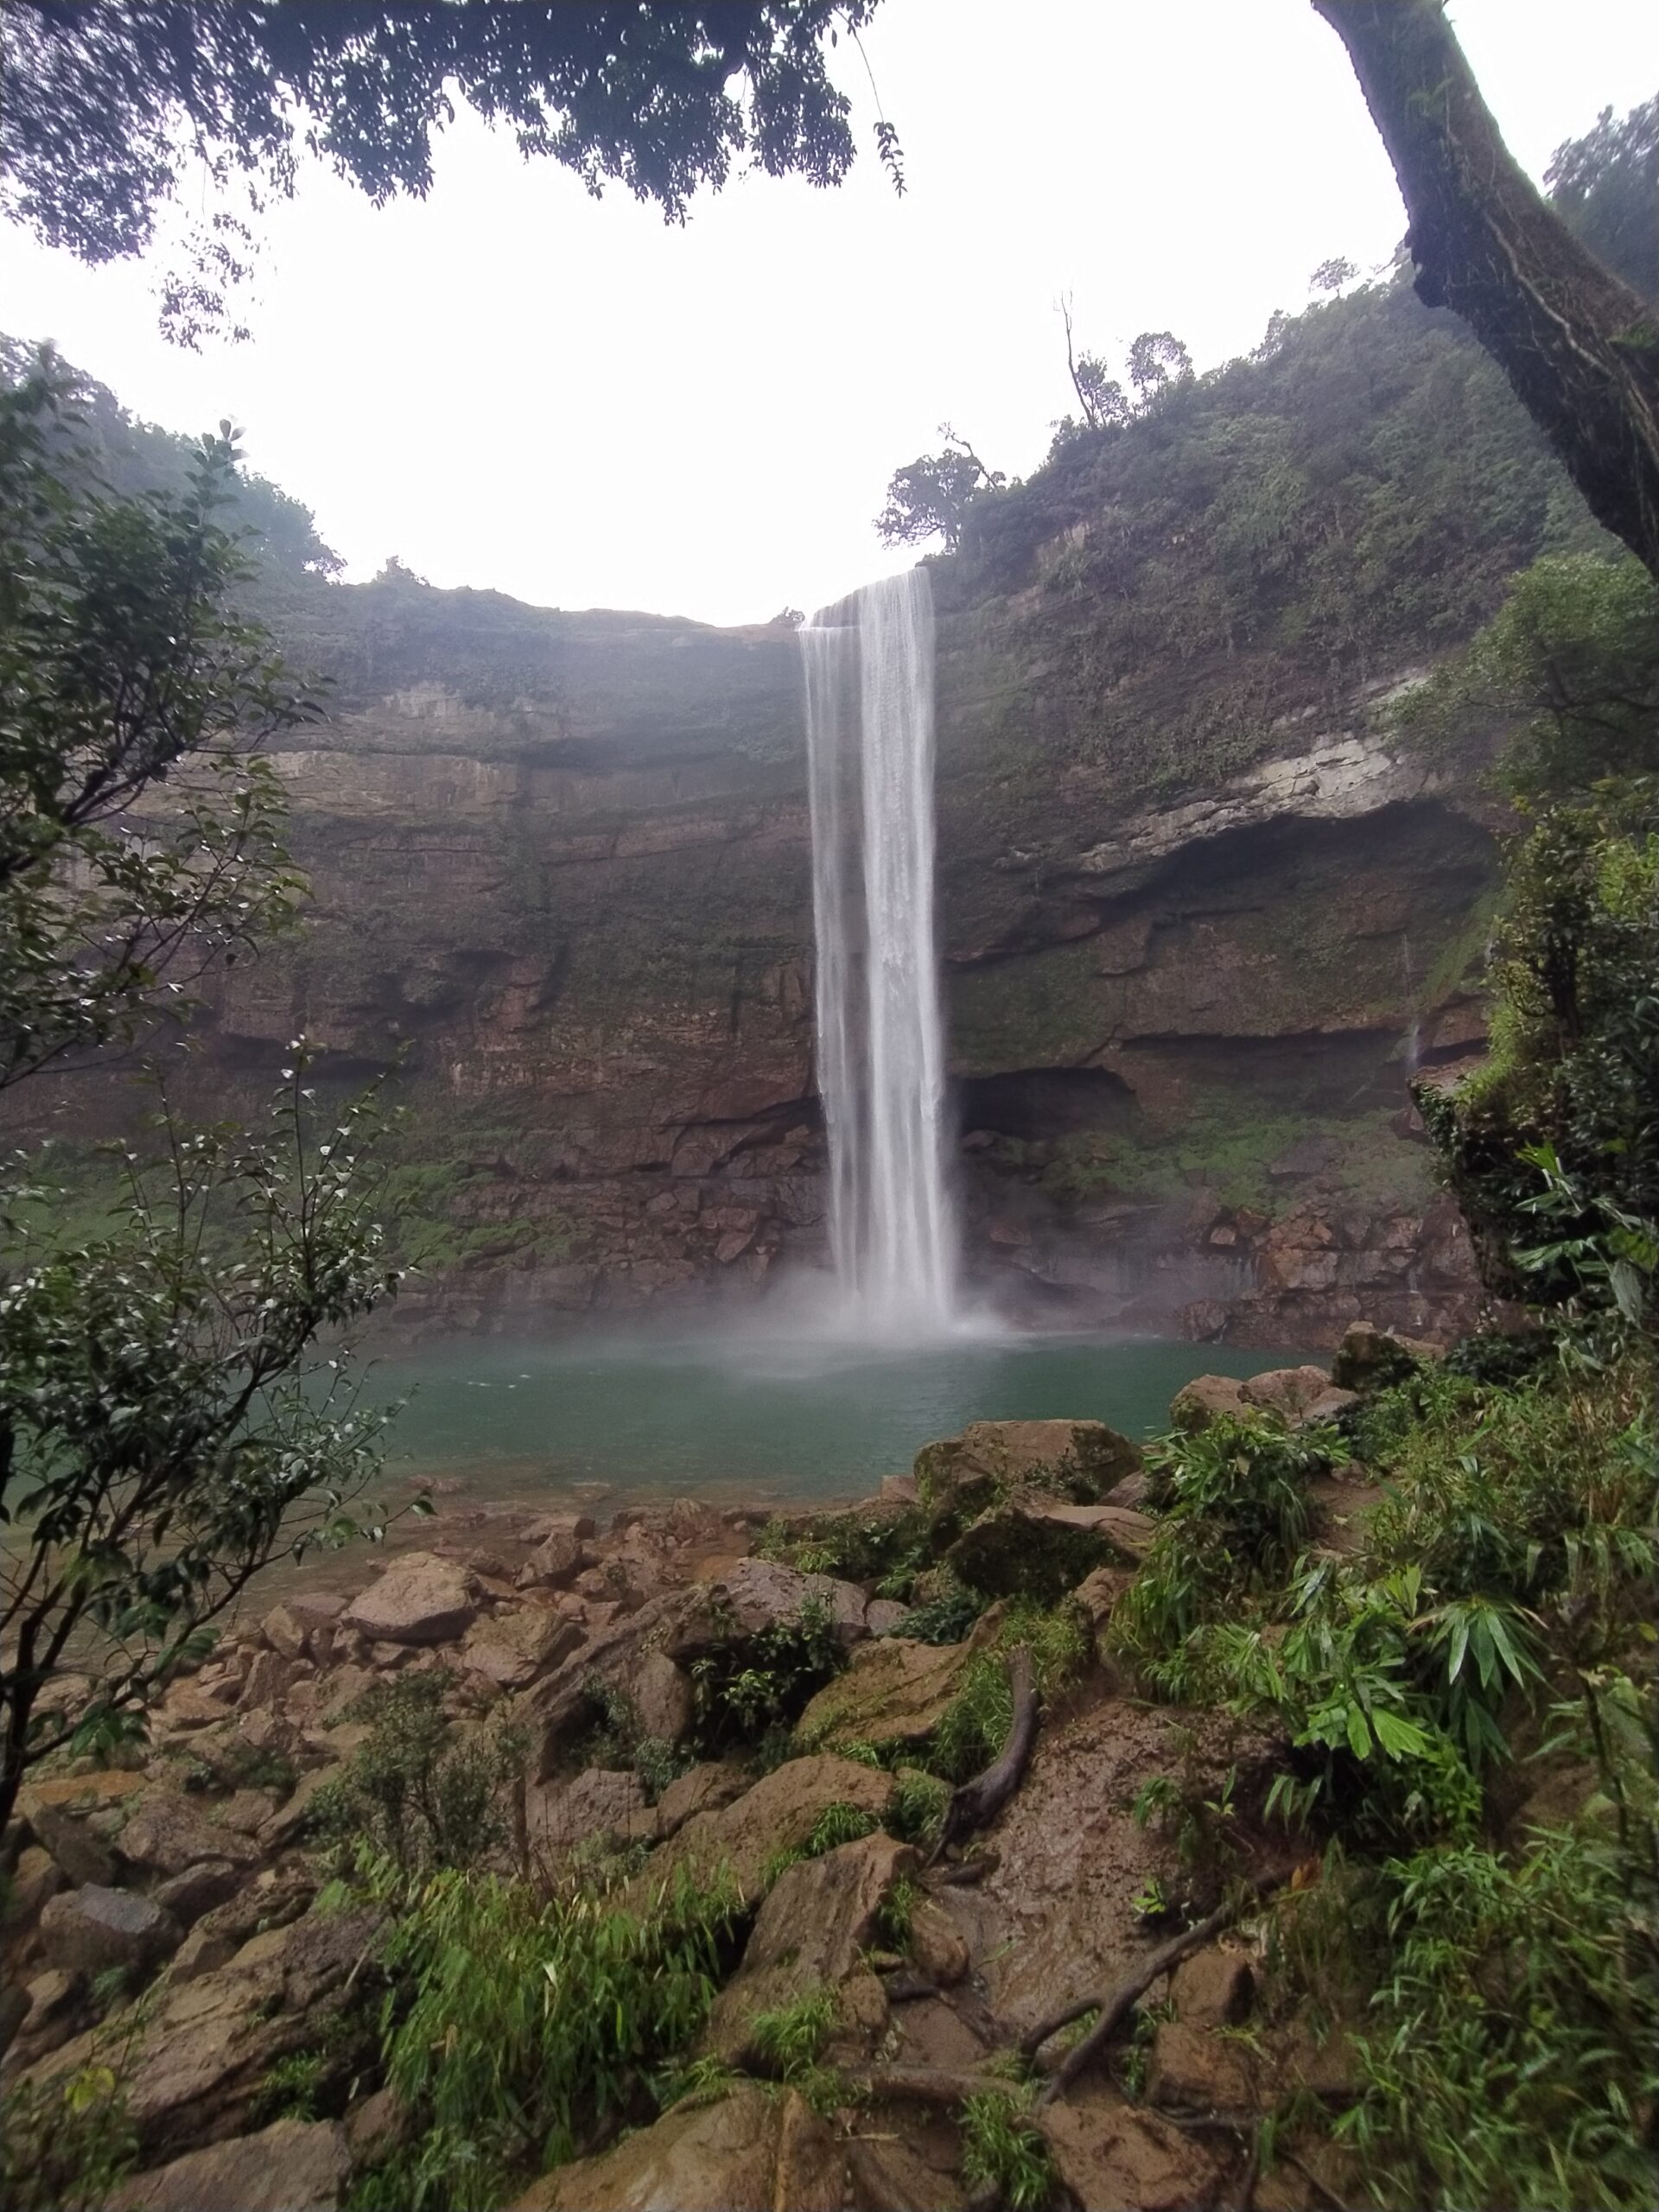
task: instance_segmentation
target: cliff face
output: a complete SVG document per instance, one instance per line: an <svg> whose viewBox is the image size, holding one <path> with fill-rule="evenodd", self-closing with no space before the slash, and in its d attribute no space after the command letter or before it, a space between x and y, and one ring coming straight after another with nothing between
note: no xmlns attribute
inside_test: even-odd
<svg viewBox="0 0 1659 2212"><path fill-rule="evenodd" d="M302 939L228 976L212 1011L195 1081L214 1103L261 1077L290 1036L309 1031L342 1080L406 1054L393 1203L427 1268L402 1303L406 1323L511 1327L533 1312L624 1308L695 1288L741 1291L822 1248L822 1140L812 1078L810 859L798 649L787 629L721 632L634 616L540 614L493 597L395 584L318 595L308 640L334 677L334 714L312 748L279 756L315 912ZM1025 720L1040 691L984 649L984 614L964 608L941 621L940 905L971 1265L1009 1303L1062 1316L1297 1344L1325 1341L1359 1309L1417 1329L1463 1318L1471 1276L1403 1117L1405 1051L1453 1048L1477 1028L1459 976L1493 852L1464 787L1365 736L1357 696L1343 726L1288 729L1276 754L1200 793L1125 806L1119 778L1084 760L1047 761Z"/></svg>

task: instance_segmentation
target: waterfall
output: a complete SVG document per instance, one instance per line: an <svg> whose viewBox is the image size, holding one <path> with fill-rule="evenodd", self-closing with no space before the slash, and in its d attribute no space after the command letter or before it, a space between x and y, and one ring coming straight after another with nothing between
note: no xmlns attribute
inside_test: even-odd
<svg viewBox="0 0 1659 2212"><path fill-rule="evenodd" d="M919 568L864 588L803 626L813 857L817 1069L830 1151L830 1249L849 1322L915 1336L948 1329L957 1315L957 1240L944 1160L944 1049L934 929L933 709L934 648L931 584Z"/></svg>

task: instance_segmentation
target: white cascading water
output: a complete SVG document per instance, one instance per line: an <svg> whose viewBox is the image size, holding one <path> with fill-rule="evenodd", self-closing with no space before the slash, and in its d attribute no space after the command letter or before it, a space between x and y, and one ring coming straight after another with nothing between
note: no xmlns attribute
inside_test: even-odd
<svg viewBox="0 0 1659 2212"><path fill-rule="evenodd" d="M944 1166L943 1037L934 929L934 643L931 582L919 568L868 586L803 625L812 835L818 1077L830 1147L830 1244L847 1325L921 1338L947 1332L957 1319L957 1237Z"/></svg>

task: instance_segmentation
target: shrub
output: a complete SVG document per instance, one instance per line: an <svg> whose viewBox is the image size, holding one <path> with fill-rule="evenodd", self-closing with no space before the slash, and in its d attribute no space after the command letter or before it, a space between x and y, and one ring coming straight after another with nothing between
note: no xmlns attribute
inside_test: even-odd
<svg viewBox="0 0 1659 2212"><path fill-rule="evenodd" d="M809 1599L795 1620L779 1624L693 1662L691 1670L696 1707L696 1736L699 1750L713 1757L738 1745L757 1744L771 1732L786 1732L812 1696L845 1665L846 1656L826 1606Z"/></svg>
<svg viewBox="0 0 1659 2212"><path fill-rule="evenodd" d="M1436 2207L1487 2205L1645 2209L1653 2202L1653 2160L1639 2133L1659 2089L1659 2007L1652 1963L1652 1889L1632 1895L1630 1862L1602 1836L1553 1833L1516 1860L1474 1842L1429 1851L1386 1867L1386 1927L1393 1953L1372 2006L1374 2027L1359 2043L1362 2094L1338 2129L1359 2152L1380 2200Z"/></svg>
<svg viewBox="0 0 1659 2212"><path fill-rule="evenodd" d="M128 2117L118 2067L94 2062L79 2069L65 2082L16 2083L0 2101L0 2177L10 2212L101 2212L110 2195L138 2162L138 2137Z"/></svg>
<svg viewBox="0 0 1659 2212"><path fill-rule="evenodd" d="M685 2054L704 2021L740 1904L729 1882L699 1886L684 1871L635 1910L624 1910L611 1892L569 1883L549 1898L524 1884L449 1868L410 1885L384 1861L372 1878L394 1910L382 1957L392 1986L382 2017L386 2080L422 2122L423 2135L385 2182L385 2202L474 2212L495 2201L502 2175L532 2157L541 2167L570 2157L583 2133L632 2108L654 2075Z"/></svg>
<svg viewBox="0 0 1659 2212"><path fill-rule="evenodd" d="M1058 2178L1046 2140L1026 2113L1017 2094L991 2089L963 2099L959 2111L963 2134L962 2173L975 2190L994 2190L1010 2212L1042 2212L1057 2190Z"/></svg>
<svg viewBox="0 0 1659 2212"><path fill-rule="evenodd" d="M398 1675L372 1686L352 1709L353 1717L368 1722L371 1732L340 1781L319 1791L313 1802L313 1821L321 1833L340 1843L360 1839L406 1870L471 1865L505 1839L499 1800L507 1783L519 1770L524 1746L510 1730L480 1726L459 1734L443 1711L443 1700L453 1678L442 1669Z"/></svg>

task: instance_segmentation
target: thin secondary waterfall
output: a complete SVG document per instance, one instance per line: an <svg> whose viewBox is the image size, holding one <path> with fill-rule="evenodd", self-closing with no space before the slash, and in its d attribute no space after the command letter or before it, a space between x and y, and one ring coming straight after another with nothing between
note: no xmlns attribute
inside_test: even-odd
<svg viewBox="0 0 1659 2212"><path fill-rule="evenodd" d="M865 588L803 626L812 833L818 1077L829 1138L830 1253L850 1321L912 1333L933 1333L952 1323L957 1312L957 1242L944 1160L944 1055L934 927L933 698L935 636L928 573L919 567Z"/></svg>

